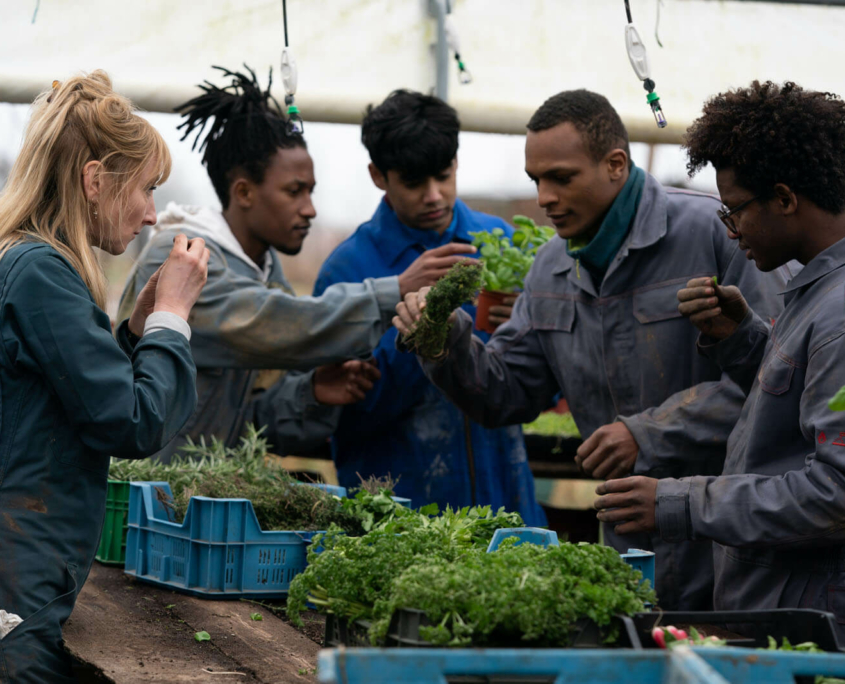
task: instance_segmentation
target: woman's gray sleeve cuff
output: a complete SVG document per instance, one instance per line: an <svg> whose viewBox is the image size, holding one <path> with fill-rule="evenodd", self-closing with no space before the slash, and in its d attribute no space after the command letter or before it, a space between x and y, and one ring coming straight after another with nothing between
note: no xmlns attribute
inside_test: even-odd
<svg viewBox="0 0 845 684"><path fill-rule="evenodd" d="M144 328L144 335L162 330L172 330L181 334L190 342L191 336L191 330L187 321L174 313L161 311L159 312L154 312L147 317Z"/></svg>

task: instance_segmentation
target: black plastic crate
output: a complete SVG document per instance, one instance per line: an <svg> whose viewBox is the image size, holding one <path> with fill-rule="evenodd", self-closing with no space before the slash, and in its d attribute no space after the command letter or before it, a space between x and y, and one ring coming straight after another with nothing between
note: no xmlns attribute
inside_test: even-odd
<svg viewBox="0 0 845 684"><path fill-rule="evenodd" d="M421 638L419 634L420 627L430 625L423 611L403 609L393 615L384 647L432 647L430 643ZM363 620L352 621L329 614L326 621L326 635L324 641L325 647L344 646L370 646L368 630L371 624ZM577 634L574 638L571 648L608 648L602 641L600 631L596 623L588 619L581 619L576 624ZM636 625L630 617L620 616L613 618L620 622L619 639L611 646L616 648L643 649ZM509 647L521 647L521 643L508 644Z"/></svg>
<svg viewBox="0 0 845 684"><path fill-rule="evenodd" d="M358 647L370 647L369 632L370 622L363 620L350 621L346 619L329 612L326 616L325 628L324 647L328 648L341 646Z"/></svg>
<svg viewBox="0 0 845 684"><path fill-rule="evenodd" d="M640 643L646 648L657 648L651 636L654 625L684 627L709 625L734 634L740 638L727 638L727 645L740 647L763 648L768 647L768 636L772 636L780 646L784 636L794 645L803 642L814 642L825 651L834 652L845 651L837 637L837 624L833 613L806 609L776 609L763 611L663 612L651 612L634 614L633 619Z"/></svg>

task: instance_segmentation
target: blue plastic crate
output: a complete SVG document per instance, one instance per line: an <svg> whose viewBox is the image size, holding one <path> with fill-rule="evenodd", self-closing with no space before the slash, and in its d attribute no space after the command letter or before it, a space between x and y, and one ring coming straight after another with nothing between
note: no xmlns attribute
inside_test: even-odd
<svg viewBox="0 0 845 684"><path fill-rule="evenodd" d="M693 651L704 660L730 684L795 684L797 676L813 677L819 675L832 677L845 678L845 655L829 653L819 654L795 652L786 652L728 647L724 648L694 648Z"/></svg>
<svg viewBox="0 0 845 684"><path fill-rule="evenodd" d="M321 483L302 483L311 486L338 497L342 498L347 496L347 488L340 486Z"/></svg>
<svg viewBox="0 0 845 684"><path fill-rule="evenodd" d="M652 589L655 587L655 556L653 552L636 549L628 549L628 553L620 554L623 560L633 567L635 570L639 570L643 576L643 580L648 580Z"/></svg>
<svg viewBox="0 0 845 684"><path fill-rule="evenodd" d="M524 543L530 543L541 546L545 548L549 546L559 546L559 540L556 532L542 528L530 527L525 527L521 528L501 528L496 530L488 546L487 551L489 553L497 550L503 541L508 538L517 537L516 545L520 545Z"/></svg>
<svg viewBox="0 0 845 684"><path fill-rule="evenodd" d="M244 499L215 499L199 496L191 498L183 523L171 522L172 514L162 502L172 496L167 482L132 482L130 491L125 572L144 581L195 595L219 598L280 598L286 596L291 580L306 568L307 545L318 532L294 531L261 531L251 501Z"/></svg>
<svg viewBox="0 0 845 684"><path fill-rule="evenodd" d="M685 654L650 651L624 651L597 649L584 651L564 649L389 649L358 648L354 649L324 649L319 653L318 678L322 684L419 684L460 682L468 684L500 682L528 682L539 684L589 683L594 684L729 684L701 658L689 651Z"/></svg>
<svg viewBox="0 0 845 684"><path fill-rule="evenodd" d="M324 649L319 653L318 678L322 684L384 684L398 682L410 684L461 682L467 684L503 681L543 684L563 684L589 682L595 684L795 684L795 675L811 675L845 676L845 656L841 655L772 652L731 648L679 648L668 651L653 651L542 649L389 649L358 648L354 649Z"/></svg>
<svg viewBox="0 0 845 684"><path fill-rule="evenodd" d="M517 545L528 542L545 547L559 545L557 534L553 531L541 528L527 527L523 528L504 528L496 530L486 551L491 552L498 549L503 540L514 536L518 538ZM643 580L649 580L652 588L654 588L655 576L655 557L653 552L635 549L629 549L627 553L621 555L622 559L643 575Z"/></svg>

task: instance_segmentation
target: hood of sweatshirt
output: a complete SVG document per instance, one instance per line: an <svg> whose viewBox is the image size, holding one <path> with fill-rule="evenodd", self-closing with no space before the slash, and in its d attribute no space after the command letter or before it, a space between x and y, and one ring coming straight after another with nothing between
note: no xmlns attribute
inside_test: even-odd
<svg viewBox="0 0 845 684"><path fill-rule="evenodd" d="M223 215L219 210L178 204L171 201L162 212L158 215L156 224L153 228L154 233L165 230L179 230L181 226L205 239L212 241L230 255L242 261L252 268L265 283L269 278L273 264L269 248L265 255L264 262L260 268L245 252L233 233Z"/></svg>

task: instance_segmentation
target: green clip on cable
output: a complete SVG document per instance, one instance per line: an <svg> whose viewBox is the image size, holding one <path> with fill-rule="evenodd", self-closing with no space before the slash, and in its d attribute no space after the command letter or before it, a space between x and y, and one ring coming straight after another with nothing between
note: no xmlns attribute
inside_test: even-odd
<svg viewBox="0 0 845 684"><path fill-rule="evenodd" d="M645 47L633 23L628 0L624 0L628 21L625 31L626 48L630 62L638 78L642 81L647 94L647 102L651 109L658 128L664 128L668 125L660 104L660 98L655 92L655 83L650 77L650 68Z"/></svg>
<svg viewBox="0 0 845 684"><path fill-rule="evenodd" d="M288 116L287 129L288 133L302 135L304 131L304 123L298 109L293 102L296 91L298 78L297 63L288 43L288 30L286 6L286 0L282 0L284 35L285 46L282 53L281 62L281 71L283 83L285 90L285 102Z"/></svg>

